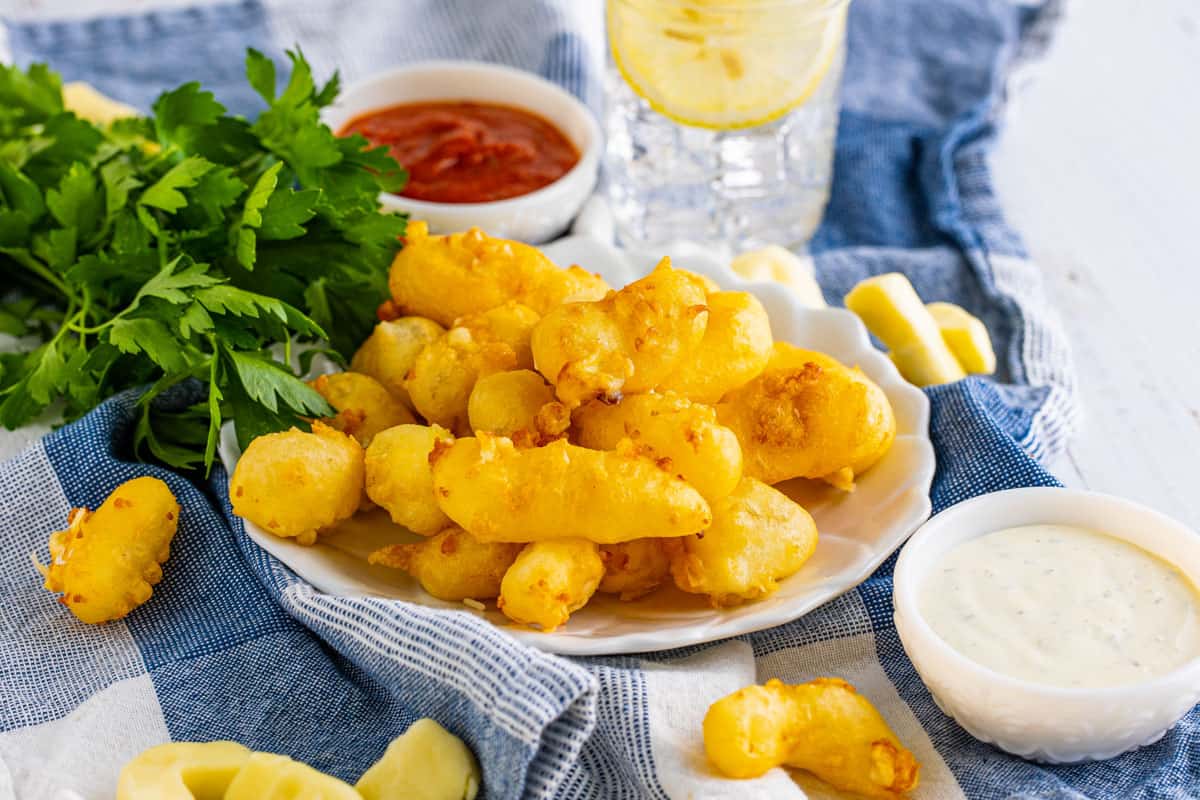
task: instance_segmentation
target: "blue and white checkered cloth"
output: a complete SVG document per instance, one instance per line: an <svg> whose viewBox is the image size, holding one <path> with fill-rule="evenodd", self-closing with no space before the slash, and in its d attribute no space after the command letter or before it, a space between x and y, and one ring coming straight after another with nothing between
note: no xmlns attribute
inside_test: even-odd
<svg viewBox="0 0 1200 800"><path fill-rule="evenodd" d="M229 508L221 469L204 488L128 458L133 398L123 395L0 466L0 798L111 797L119 761L158 741L227 738L294 757L352 781L415 719L431 715L468 742L482 762L487 798L821 797L820 787L777 771L754 783L720 781L706 767L698 738L704 703L753 680L844 676L875 702L924 765L918 798L1179 798L1200 796L1200 716L1194 711L1158 743L1105 763L1053 768L1021 761L973 739L937 709L900 646L891 618L891 561L861 587L794 623L735 640L645 656L566 659L524 647L471 614L438 611L377 599L334 597L318 593L252 543ZM997 346L1001 368L995 381L974 379L932 389L932 435L940 463L932 493L935 511L983 491L1056 482L1037 462L1061 450L1075 415L1072 372L1061 332L1045 305L1040 277L1000 213L987 164L1011 69L1040 52L1058 13L1057 5L1019 6L1000 0L854 0L832 200L813 247L822 284L836 298L868 274L901 269L926 298L956 300L986 320ZM363 0L251 1L69 22L9 21L9 44L18 63L44 59L66 75L145 108L161 88L199 78L233 108L247 111L254 103L240 73L245 45L274 53L297 41L321 71L337 65L352 79L397 61L434 57L484 58L541 72L596 104L603 49L599 2L412 0L384 5ZM150 602L119 623L92 628L77 622L42 588L28 560L74 506L95 506L119 482L147 472L166 479L185 507L166 577Z"/></svg>

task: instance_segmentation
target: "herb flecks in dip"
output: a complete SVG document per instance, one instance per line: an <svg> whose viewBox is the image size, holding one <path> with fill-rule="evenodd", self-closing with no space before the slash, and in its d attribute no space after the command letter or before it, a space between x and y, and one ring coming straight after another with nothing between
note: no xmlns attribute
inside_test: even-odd
<svg viewBox="0 0 1200 800"><path fill-rule="evenodd" d="M1166 674L1200 654L1200 593L1176 567L1126 541L1095 531L1064 525L1032 525L997 531L954 547L927 575L919 596L921 613L935 631L958 652L997 672L1028 681L1060 687L1108 687L1139 682Z"/></svg>
<svg viewBox="0 0 1200 800"><path fill-rule="evenodd" d="M579 153L569 139L550 122L528 111L503 105L457 101L401 104L372 111L353 119L340 131L340 135L361 134L374 145L389 147L392 156L409 171L409 181L401 194L412 199L443 203L477 203L501 200L524 195L549 185L567 173L579 160Z"/></svg>

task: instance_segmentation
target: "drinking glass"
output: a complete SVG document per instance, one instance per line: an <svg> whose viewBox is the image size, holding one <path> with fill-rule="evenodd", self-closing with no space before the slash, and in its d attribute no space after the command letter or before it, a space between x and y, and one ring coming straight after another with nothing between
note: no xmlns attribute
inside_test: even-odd
<svg viewBox="0 0 1200 800"><path fill-rule="evenodd" d="M838 94L845 55L846 0L607 0L609 66L606 78L606 183L620 244L644 248L687 238L733 252L774 244L801 248L812 237L828 201L838 110Z"/></svg>

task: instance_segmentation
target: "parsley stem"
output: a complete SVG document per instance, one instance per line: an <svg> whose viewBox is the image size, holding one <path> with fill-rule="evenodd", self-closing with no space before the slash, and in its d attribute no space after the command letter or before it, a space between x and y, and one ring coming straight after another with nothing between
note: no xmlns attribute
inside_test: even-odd
<svg viewBox="0 0 1200 800"><path fill-rule="evenodd" d="M37 259L27 253L15 248L8 250L5 254L59 291L67 300L75 300L75 294L63 280L52 272Z"/></svg>

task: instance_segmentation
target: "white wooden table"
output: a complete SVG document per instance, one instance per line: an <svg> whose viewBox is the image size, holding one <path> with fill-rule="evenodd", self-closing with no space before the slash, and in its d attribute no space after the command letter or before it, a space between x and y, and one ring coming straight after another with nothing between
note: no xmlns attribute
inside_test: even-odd
<svg viewBox="0 0 1200 800"><path fill-rule="evenodd" d="M1048 56L1032 71L1030 83L1013 94L1008 125L995 158L998 187L1009 218L1042 268L1073 345L1085 417L1065 459L1052 466L1067 483L1131 497L1200 528L1200 411L1200 105L1200 5L1192 0L1161 0L1155 3L1075 2Z"/></svg>
<svg viewBox="0 0 1200 800"><path fill-rule="evenodd" d="M1196 0L1161 0L1151 5L1121 2L1074 2L1049 55L1026 74L1027 80L1012 94L1009 121L994 161L999 189L1011 222L1023 235L1064 318L1076 358L1086 418L1067 455L1050 467L1069 484L1133 497L1200 529L1200 471L1192 459L1200 456L1200 249L1194 239L1200 227L1200 5ZM106 11L186 4L189 0L0 0L0 13L82 16Z"/></svg>

